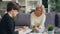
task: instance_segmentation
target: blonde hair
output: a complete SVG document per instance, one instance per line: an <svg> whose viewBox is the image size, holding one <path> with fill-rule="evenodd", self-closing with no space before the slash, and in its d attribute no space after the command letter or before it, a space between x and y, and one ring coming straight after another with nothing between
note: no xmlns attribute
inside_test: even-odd
<svg viewBox="0 0 60 34"><path fill-rule="evenodd" d="M41 8L43 12L42 14L45 14L46 12L44 5L37 4L36 9L36 11L39 7L43 7Z"/></svg>

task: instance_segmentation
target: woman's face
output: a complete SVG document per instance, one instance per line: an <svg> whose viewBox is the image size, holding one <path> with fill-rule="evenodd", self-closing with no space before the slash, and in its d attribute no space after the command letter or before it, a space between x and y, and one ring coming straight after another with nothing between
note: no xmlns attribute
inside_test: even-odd
<svg viewBox="0 0 60 34"><path fill-rule="evenodd" d="M15 17L17 16L18 12L17 10L12 10L12 16Z"/></svg>
<svg viewBox="0 0 60 34"><path fill-rule="evenodd" d="M36 10L38 12L36 13L42 14L42 8L41 7Z"/></svg>
<svg viewBox="0 0 60 34"><path fill-rule="evenodd" d="M39 15L39 17L42 13L42 7L38 7L36 10L37 15Z"/></svg>

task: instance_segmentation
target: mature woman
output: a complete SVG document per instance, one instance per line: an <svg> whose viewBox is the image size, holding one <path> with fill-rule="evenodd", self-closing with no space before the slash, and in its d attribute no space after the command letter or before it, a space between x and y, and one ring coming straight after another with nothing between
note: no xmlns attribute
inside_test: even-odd
<svg viewBox="0 0 60 34"><path fill-rule="evenodd" d="M37 32L44 32L45 28L44 24L45 22L46 17L45 13L45 9L43 5L37 5L35 12L31 13L31 29L32 27L34 31Z"/></svg>

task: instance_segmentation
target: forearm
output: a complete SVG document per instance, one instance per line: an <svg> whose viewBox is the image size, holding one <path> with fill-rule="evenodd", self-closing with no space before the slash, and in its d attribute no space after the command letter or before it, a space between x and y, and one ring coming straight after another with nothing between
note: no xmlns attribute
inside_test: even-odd
<svg viewBox="0 0 60 34"><path fill-rule="evenodd" d="M44 26L45 23L46 17L45 15L40 23L39 28L45 27Z"/></svg>

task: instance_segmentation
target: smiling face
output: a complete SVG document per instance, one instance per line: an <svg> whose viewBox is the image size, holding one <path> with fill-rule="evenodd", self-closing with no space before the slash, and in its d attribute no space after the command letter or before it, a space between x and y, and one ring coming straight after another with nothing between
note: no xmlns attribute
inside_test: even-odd
<svg viewBox="0 0 60 34"><path fill-rule="evenodd" d="M37 6L36 11L38 14L42 14L42 7L38 7Z"/></svg>
<svg viewBox="0 0 60 34"><path fill-rule="evenodd" d="M42 15L43 11L42 10L42 6L37 6L35 12L36 16L38 16Z"/></svg>

